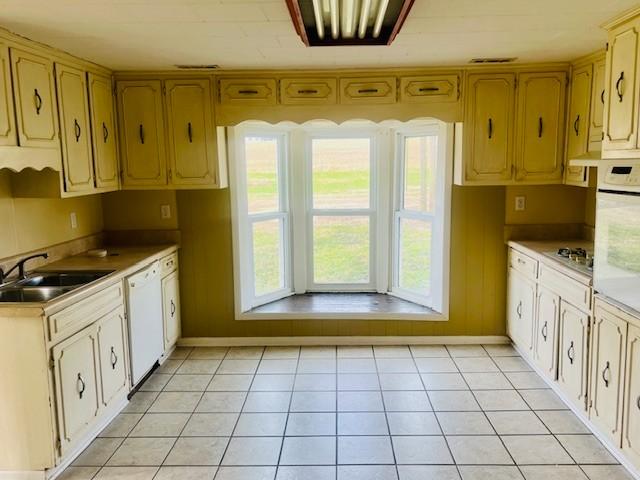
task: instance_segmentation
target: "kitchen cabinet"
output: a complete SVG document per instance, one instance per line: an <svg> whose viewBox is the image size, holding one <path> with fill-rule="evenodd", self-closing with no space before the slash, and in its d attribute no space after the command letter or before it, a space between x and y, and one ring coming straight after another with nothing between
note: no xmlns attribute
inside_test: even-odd
<svg viewBox="0 0 640 480"><path fill-rule="evenodd" d="M122 184L125 189L130 187L141 188L152 188L165 187L167 183L166 153L164 131L164 121L162 97L162 86L160 80L145 80L141 81L119 81L117 86L118 111L122 170Z"/></svg>
<svg viewBox="0 0 640 480"><path fill-rule="evenodd" d="M178 271L174 271L162 279L163 316L164 326L164 340L165 352L170 351L180 337L181 328L180 311L179 278L178 280Z"/></svg>
<svg viewBox="0 0 640 480"><path fill-rule="evenodd" d="M606 62L604 56L593 63L593 73L590 117L589 130L589 151L599 151L602 149L603 129L603 123L605 99L605 88Z"/></svg>
<svg viewBox="0 0 640 480"><path fill-rule="evenodd" d="M103 408L112 404L115 400L128 393L127 344L127 325L123 306L120 306L98 321L97 327L98 354L100 375L100 400Z"/></svg>
<svg viewBox="0 0 640 480"><path fill-rule="evenodd" d="M615 308L602 302L597 302L594 311L594 318L592 328L589 418L600 430L616 444L620 445L622 438L622 425L623 391L625 361L627 337L627 322L616 313Z"/></svg>
<svg viewBox="0 0 640 480"><path fill-rule="evenodd" d="M515 160L515 180L519 182L534 183L561 183L563 168L563 134L565 95L567 79L565 72L545 72L541 73L520 73L518 80L517 121Z"/></svg>
<svg viewBox="0 0 640 480"><path fill-rule="evenodd" d="M579 408L586 411L587 404L588 366L588 343L591 318L589 314L582 311L564 300L560 300L560 307L559 345L558 354L558 384L570 401Z"/></svg>
<svg viewBox="0 0 640 480"><path fill-rule="evenodd" d="M568 160L578 158L585 155L588 150L588 121L590 109L591 99L592 76L593 66L590 64L577 68L572 72L569 108L566 133L567 157ZM568 165L565 174L565 184L581 186L586 182L586 178L587 172L585 167Z"/></svg>
<svg viewBox="0 0 640 480"><path fill-rule="evenodd" d="M280 80L280 97L282 105L332 105L337 103L337 79L326 77L324 78L284 78Z"/></svg>
<svg viewBox="0 0 640 480"><path fill-rule="evenodd" d="M47 58L11 47L10 51L15 105L19 144L24 147L38 147L59 149L58 129L53 70L53 62Z"/></svg>
<svg viewBox="0 0 640 480"><path fill-rule="evenodd" d="M629 325L628 333L626 361L626 370L624 392L624 412L622 442L622 450L632 461L638 467L640 467L640 351L640 327L633 325ZM640 325L639 321L636 325Z"/></svg>
<svg viewBox="0 0 640 480"><path fill-rule="evenodd" d="M534 360L543 372L552 380L556 380L557 374L557 352L558 328L560 313L560 298L557 294L542 286L538 286L536 301L536 310Z"/></svg>
<svg viewBox="0 0 640 480"><path fill-rule="evenodd" d="M536 286L535 281L527 277L513 268L510 267L508 279L508 300L507 317L508 333L512 340L525 352L532 352L534 347L534 317L536 294Z"/></svg>
<svg viewBox="0 0 640 480"><path fill-rule="evenodd" d="M391 104L396 103L396 81L395 77L372 77L370 78L340 78L339 82L340 88L340 103L348 105L368 105Z"/></svg>
<svg viewBox="0 0 640 480"><path fill-rule="evenodd" d="M93 163L90 133L88 94L85 71L58 63L55 66L60 122L65 192L78 192L89 191L94 188Z"/></svg>
<svg viewBox="0 0 640 480"><path fill-rule="evenodd" d="M119 186L119 173L117 153L114 104L112 82L110 77L99 75L88 72L89 99L92 128L92 138L95 184L97 188L103 191L117 190Z"/></svg>
<svg viewBox="0 0 640 480"><path fill-rule="evenodd" d="M448 75L436 75L422 76L400 77L400 90L399 95L401 103L417 103L454 102L458 101L460 95L459 76L450 74Z"/></svg>
<svg viewBox="0 0 640 480"><path fill-rule="evenodd" d="M262 79L234 78L223 78L219 80L219 99L221 104L240 106L272 106L277 104L277 95L276 80L271 78Z"/></svg>
<svg viewBox="0 0 640 480"><path fill-rule="evenodd" d="M13 101L13 95L11 77L11 71L9 55L9 50L6 44L0 42L0 146L17 146L17 138L15 124L15 117Z"/></svg>
<svg viewBox="0 0 640 480"><path fill-rule="evenodd" d="M95 360L97 338L95 326L90 326L52 348L52 355L58 417L59 448L62 455L78 443L89 430L98 413L98 367Z"/></svg>

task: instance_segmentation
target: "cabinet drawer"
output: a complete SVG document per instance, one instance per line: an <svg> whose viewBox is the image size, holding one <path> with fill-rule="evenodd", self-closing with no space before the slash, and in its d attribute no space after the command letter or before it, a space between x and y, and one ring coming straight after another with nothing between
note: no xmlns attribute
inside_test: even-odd
<svg viewBox="0 0 640 480"><path fill-rule="evenodd" d="M177 251L173 253L168 255L162 258L160 262L161 276L163 277L174 271L178 269L178 258Z"/></svg>
<svg viewBox="0 0 640 480"><path fill-rule="evenodd" d="M400 80L400 102L405 103L425 103L448 102L456 102L459 97L459 80L457 75L444 75L440 76L428 76L402 77Z"/></svg>
<svg viewBox="0 0 640 480"><path fill-rule="evenodd" d="M559 295L562 299L584 311L589 312L591 307L592 288L581 283L544 264L540 264L538 278L540 284L550 289Z"/></svg>
<svg viewBox="0 0 640 480"><path fill-rule="evenodd" d="M340 101L344 104L390 104L396 102L396 81L395 77L377 77L373 78L340 78Z"/></svg>
<svg viewBox="0 0 640 480"><path fill-rule="evenodd" d="M259 79L248 81L241 79L226 79L222 78L219 83L220 103L230 105L249 105L264 106L276 104L276 79Z"/></svg>
<svg viewBox="0 0 640 480"><path fill-rule="evenodd" d="M84 327L89 325L124 303L123 286L122 281L108 288L62 310L48 317L49 335L50 341L54 343L67 337L78 331Z"/></svg>
<svg viewBox="0 0 640 480"><path fill-rule="evenodd" d="M538 275L538 261L514 249L510 249L509 256L509 265L516 270L533 279L536 279Z"/></svg>
<svg viewBox="0 0 640 480"><path fill-rule="evenodd" d="M307 79L284 78L280 82L280 93L281 103L287 105L328 105L337 103L337 80L333 78Z"/></svg>

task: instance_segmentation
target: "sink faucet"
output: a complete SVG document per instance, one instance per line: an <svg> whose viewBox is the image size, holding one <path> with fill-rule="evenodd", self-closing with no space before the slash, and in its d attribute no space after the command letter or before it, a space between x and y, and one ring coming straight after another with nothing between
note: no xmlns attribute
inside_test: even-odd
<svg viewBox="0 0 640 480"><path fill-rule="evenodd" d="M18 276L20 280L26 278L25 263L29 260L41 257L47 259L49 255L46 253L39 253L21 259L11 268L5 273L0 267L0 284L4 283L5 280L17 267L18 271Z"/></svg>

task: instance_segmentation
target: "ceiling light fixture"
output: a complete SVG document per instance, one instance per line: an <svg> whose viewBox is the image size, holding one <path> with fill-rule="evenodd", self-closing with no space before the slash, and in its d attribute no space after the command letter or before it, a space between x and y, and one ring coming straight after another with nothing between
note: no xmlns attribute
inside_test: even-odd
<svg viewBox="0 0 640 480"><path fill-rule="evenodd" d="M395 38L403 24L415 0L286 0L289 11L297 33L307 46L373 45L389 45Z"/></svg>

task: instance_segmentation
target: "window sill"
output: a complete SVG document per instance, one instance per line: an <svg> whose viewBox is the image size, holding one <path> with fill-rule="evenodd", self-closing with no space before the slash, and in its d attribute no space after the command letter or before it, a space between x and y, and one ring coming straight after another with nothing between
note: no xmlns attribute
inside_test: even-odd
<svg viewBox="0 0 640 480"><path fill-rule="evenodd" d="M301 319L350 320L399 320L422 321L448 321L447 316L428 308L390 295L375 293L313 293L290 296L236 315L236 320L282 320Z"/></svg>

